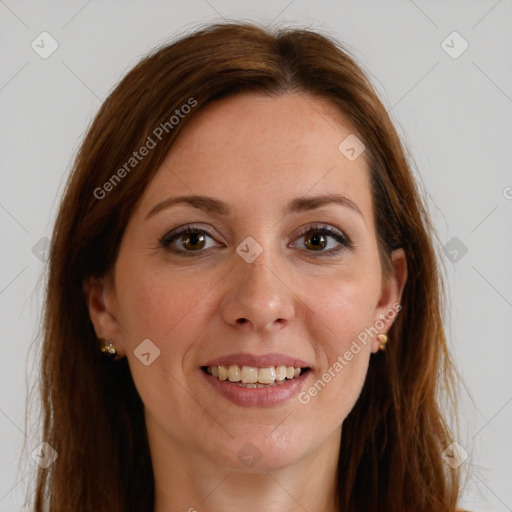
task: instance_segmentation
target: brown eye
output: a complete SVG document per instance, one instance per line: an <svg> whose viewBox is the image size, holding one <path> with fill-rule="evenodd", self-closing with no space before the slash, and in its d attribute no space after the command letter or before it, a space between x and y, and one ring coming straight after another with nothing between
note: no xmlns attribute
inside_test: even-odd
<svg viewBox="0 0 512 512"><path fill-rule="evenodd" d="M180 238L182 238L182 245L184 249L191 250L197 250L202 249L205 245L206 241L204 235L200 233L192 233L190 234L184 235Z"/></svg>
<svg viewBox="0 0 512 512"><path fill-rule="evenodd" d="M204 229L193 226L183 226L168 233L159 240L162 247L179 255L186 256L195 256L202 255L219 245L215 241L214 236Z"/></svg>
<svg viewBox="0 0 512 512"><path fill-rule="evenodd" d="M323 224L307 229L299 234L294 245L307 253L311 256L318 257L325 257L336 256L342 249L350 249L353 247L351 242L345 234L332 226Z"/></svg>
<svg viewBox="0 0 512 512"><path fill-rule="evenodd" d="M304 245L309 249L316 251L324 249L326 247L327 243L326 237L321 233L317 232L313 232L305 235L304 240Z"/></svg>

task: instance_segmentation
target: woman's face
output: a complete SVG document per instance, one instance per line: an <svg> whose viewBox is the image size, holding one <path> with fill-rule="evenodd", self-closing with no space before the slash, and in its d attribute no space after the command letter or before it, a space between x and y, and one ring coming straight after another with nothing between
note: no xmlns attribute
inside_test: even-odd
<svg viewBox="0 0 512 512"><path fill-rule="evenodd" d="M380 332L389 331L405 278L403 251L394 253L396 275L384 281L378 254L367 165L364 152L353 161L353 151L340 143L353 132L332 104L307 94L287 94L271 98L250 93L214 102L197 113L179 137L145 192L125 231L112 279L101 282L105 311L91 314L98 336L113 340L121 356L126 354L136 387L144 403L148 433L153 445L180 446L190 454L230 468L253 470L277 468L296 462L331 443L338 443L342 422L353 407L363 386L371 354L379 349L373 326ZM282 379L295 373L282 367L302 367L300 378ZM250 384L234 383L240 377Z"/></svg>

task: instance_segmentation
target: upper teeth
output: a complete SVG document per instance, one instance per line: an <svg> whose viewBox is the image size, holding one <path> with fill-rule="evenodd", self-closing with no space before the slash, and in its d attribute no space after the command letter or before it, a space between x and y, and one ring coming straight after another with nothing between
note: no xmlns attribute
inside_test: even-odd
<svg viewBox="0 0 512 512"><path fill-rule="evenodd" d="M264 384L271 384L277 381L282 381L285 379L291 379L299 376L302 368L290 366L274 366L261 368L250 366L240 366L235 364L227 366L211 366L207 367L207 372L213 376L223 380L228 380L231 382L241 382L245 384L257 383Z"/></svg>

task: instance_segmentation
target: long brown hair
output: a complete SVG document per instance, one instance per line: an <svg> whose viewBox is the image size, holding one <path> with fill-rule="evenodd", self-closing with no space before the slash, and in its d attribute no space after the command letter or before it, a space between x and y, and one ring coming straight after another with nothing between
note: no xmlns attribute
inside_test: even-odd
<svg viewBox="0 0 512 512"><path fill-rule="evenodd" d="M181 130L202 106L221 97L251 91L274 96L288 92L309 93L330 100L340 110L366 146L380 255L385 273L391 272L390 251L401 246L407 255L408 277L402 298L402 309L389 332L390 340L386 352L372 356L362 395L343 424L338 470L339 508L345 511L454 512L459 494L459 475L442 461L441 453L453 440L439 408L439 391L453 390L453 372L443 331L444 292L434 245L435 234L396 130L366 76L344 48L327 37L308 30L290 29L275 31L249 24L228 23L208 26L154 51L133 68L106 99L90 128L79 151L60 208L53 233L46 296L41 371L41 393L44 416L43 437L60 455L48 469L39 468L34 511L43 512L46 501L51 512L152 512L154 483L141 400L132 380L126 358L117 362L106 361L101 355L87 309L82 287L85 278L105 275L113 267L122 236L132 211ZM165 123L166 129L149 154L128 169L126 163ZM178 108L193 105L176 123L169 121Z"/></svg>

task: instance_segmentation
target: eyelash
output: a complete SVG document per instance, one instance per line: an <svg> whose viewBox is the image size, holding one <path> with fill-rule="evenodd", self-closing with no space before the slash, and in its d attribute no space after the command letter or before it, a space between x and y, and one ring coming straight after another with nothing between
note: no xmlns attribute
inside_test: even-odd
<svg viewBox="0 0 512 512"><path fill-rule="evenodd" d="M313 258L320 258L333 257L337 256L339 252L345 249L352 249L353 245L348 237L338 230L326 224L321 224L310 226L301 231L295 239L298 239L312 233L327 235L335 239L341 245L337 249L326 251L319 251L317 254L313 251L304 250ZM182 226L166 234L159 240L160 246L181 256L188 257L199 257L208 250L188 251L171 248L171 244L182 235L187 234L205 234L214 239L214 235L207 229L192 225Z"/></svg>

